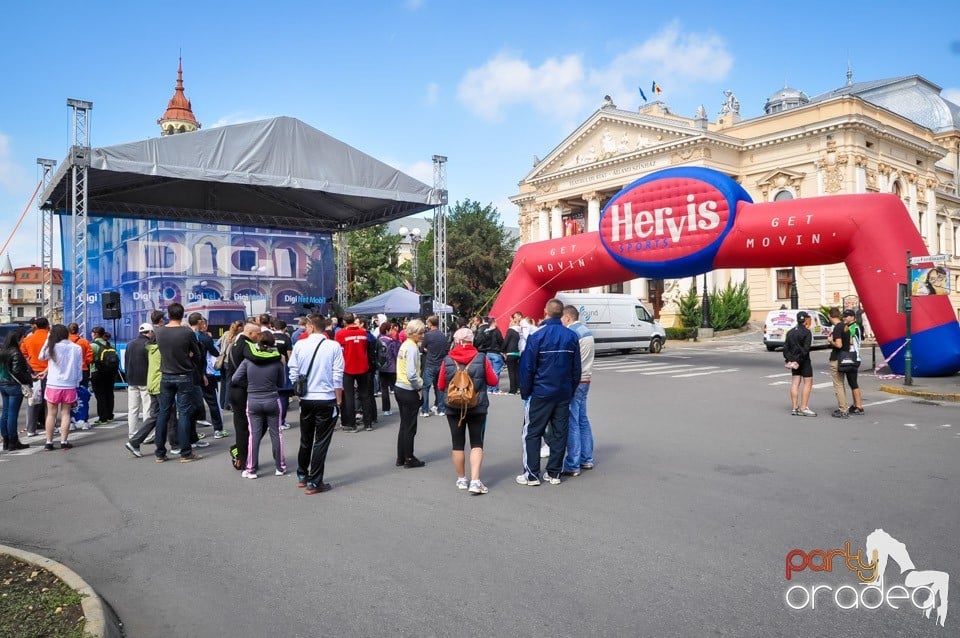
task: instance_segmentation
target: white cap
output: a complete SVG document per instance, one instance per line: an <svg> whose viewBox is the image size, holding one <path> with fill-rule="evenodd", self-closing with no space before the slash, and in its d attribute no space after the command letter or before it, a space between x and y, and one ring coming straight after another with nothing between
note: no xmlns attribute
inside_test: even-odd
<svg viewBox="0 0 960 638"><path fill-rule="evenodd" d="M140 333L152 331L154 330L154 326L152 324L148 323L145 322L140 325L139 330Z"/></svg>

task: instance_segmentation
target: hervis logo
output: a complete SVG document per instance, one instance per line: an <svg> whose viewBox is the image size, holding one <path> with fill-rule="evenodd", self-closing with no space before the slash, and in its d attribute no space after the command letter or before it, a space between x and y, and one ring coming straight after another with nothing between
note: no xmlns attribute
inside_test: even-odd
<svg viewBox="0 0 960 638"><path fill-rule="evenodd" d="M904 544L882 529L876 529L867 536L864 550L852 551L850 540L845 541L842 548L805 550L793 549L785 556L785 575L787 581L795 583L786 590L785 603L793 610L813 610L831 606L846 610L856 609L875 610L885 606L890 608L911 607L922 612L928 619L936 609L936 621L942 628L945 624L948 608L949 575L942 571L917 569ZM799 584L804 572L822 573L835 571L848 575L849 582L829 583ZM902 576L902 583L884 577L890 561L896 563Z"/></svg>
<svg viewBox="0 0 960 638"><path fill-rule="evenodd" d="M681 277L710 270L715 256L734 219L737 202L751 199L736 182L717 172L698 168L676 168L661 171L641 179L626 187L609 202L601 214L600 233L603 244L612 257L625 267L640 276L663 277Z"/></svg>

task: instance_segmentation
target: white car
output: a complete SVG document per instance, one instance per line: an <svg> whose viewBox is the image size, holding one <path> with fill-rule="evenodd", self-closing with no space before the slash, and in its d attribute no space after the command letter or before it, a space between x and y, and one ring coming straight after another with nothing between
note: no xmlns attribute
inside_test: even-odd
<svg viewBox="0 0 960 638"><path fill-rule="evenodd" d="M783 347L786 334L790 329L796 325L796 314L802 310L788 310L771 310L764 321L763 334L763 342L769 352ZM829 347L829 338L832 331L832 326L827 317L821 311L805 309L812 319L810 330L812 334L812 348L820 348Z"/></svg>

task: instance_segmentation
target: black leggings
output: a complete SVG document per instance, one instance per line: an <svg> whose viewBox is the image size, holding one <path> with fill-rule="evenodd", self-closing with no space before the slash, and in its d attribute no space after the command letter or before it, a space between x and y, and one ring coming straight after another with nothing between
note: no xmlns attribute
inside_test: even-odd
<svg viewBox="0 0 960 638"><path fill-rule="evenodd" d="M851 370L853 371L840 372L840 374L845 376L847 384L851 390L855 390L859 389L858 380L858 370Z"/></svg>
<svg viewBox="0 0 960 638"><path fill-rule="evenodd" d="M482 449L485 429L486 413L468 413L461 424L459 414L453 415L448 414L447 418L451 433L452 441L452 450L457 451L464 451L467 431L469 431L471 449Z"/></svg>

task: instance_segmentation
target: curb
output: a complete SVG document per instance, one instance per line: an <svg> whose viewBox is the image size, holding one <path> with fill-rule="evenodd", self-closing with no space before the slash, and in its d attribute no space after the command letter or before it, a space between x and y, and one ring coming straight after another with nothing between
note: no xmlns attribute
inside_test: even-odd
<svg viewBox="0 0 960 638"><path fill-rule="evenodd" d="M960 394L956 393L946 393L911 389L902 387L885 385L880 385L879 390L885 392L894 394L911 396L933 400L960 402Z"/></svg>
<svg viewBox="0 0 960 638"><path fill-rule="evenodd" d="M8 546L0 544L0 553L4 553L24 562L38 566L49 571L82 596L81 604L85 619L84 635L96 638L113 638L122 636L119 628L113 625L107 625L103 602L95 590L76 573L62 564L43 556Z"/></svg>

